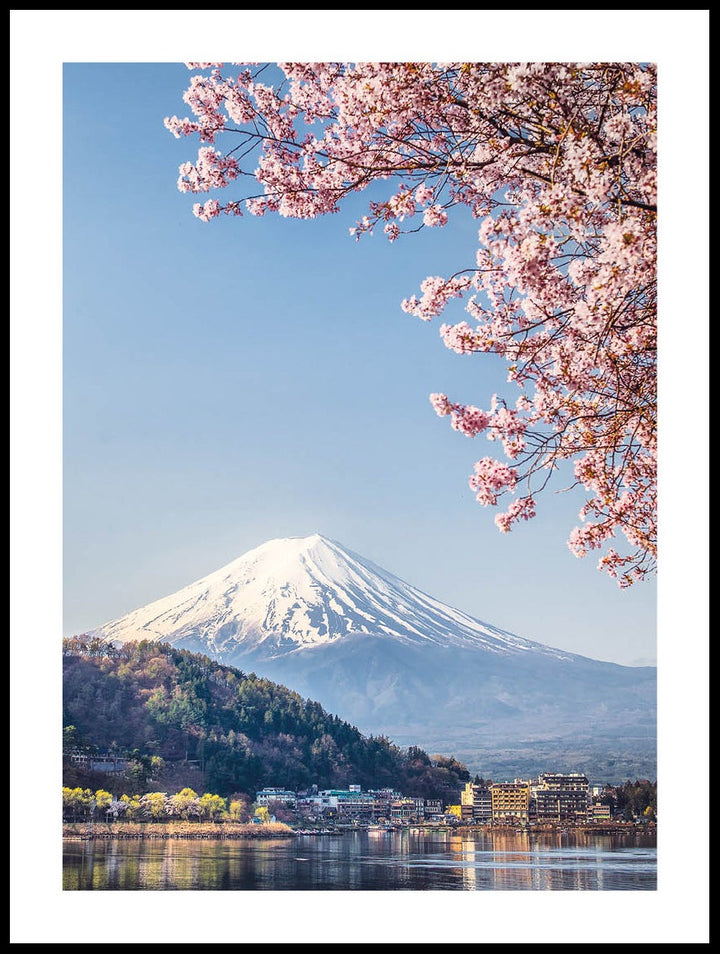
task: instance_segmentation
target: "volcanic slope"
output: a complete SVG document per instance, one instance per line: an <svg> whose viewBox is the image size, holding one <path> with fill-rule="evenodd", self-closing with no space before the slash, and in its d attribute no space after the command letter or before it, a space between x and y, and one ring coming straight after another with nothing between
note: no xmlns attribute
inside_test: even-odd
<svg viewBox="0 0 720 954"><path fill-rule="evenodd" d="M93 631L91 635L119 642L144 639L157 640L204 654L220 662L270 678L314 700L367 734L386 735L399 744L418 744L430 751L452 752L482 773L584 769L591 762L607 781L635 776L655 777L656 670L652 667L626 667L572 654L514 635L444 604L359 555L318 534L269 541L201 579Z"/></svg>

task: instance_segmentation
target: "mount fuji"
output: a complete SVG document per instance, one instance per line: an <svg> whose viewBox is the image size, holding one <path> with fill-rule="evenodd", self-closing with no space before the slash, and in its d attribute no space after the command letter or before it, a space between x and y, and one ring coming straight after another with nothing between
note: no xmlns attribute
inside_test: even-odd
<svg viewBox="0 0 720 954"><path fill-rule="evenodd" d="M473 771L497 777L540 771L582 771L613 784L631 776L655 778L656 668L630 667L594 660L516 636L446 605L335 542L316 535L271 540L181 590L95 629L89 635L117 643L144 639L163 641L278 682L313 700L367 734L384 735L401 745L417 744L429 751L456 755Z"/></svg>

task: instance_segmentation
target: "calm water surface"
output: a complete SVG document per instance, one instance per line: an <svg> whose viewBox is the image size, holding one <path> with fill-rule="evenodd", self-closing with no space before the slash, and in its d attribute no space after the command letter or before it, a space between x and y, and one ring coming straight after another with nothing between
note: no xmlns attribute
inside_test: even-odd
<svg viewBox="0 0 720 954"><path fill-rule="evenodd" d="M490 832L461 835L455 833L398 831L389 833L355 832L339 835L301 836L285 839L233 841L154 840L65 841L63 849L63 890L483 890L655 890L657 886L656 836L638 834L602 835L583 833L514 833Z"/></svg>

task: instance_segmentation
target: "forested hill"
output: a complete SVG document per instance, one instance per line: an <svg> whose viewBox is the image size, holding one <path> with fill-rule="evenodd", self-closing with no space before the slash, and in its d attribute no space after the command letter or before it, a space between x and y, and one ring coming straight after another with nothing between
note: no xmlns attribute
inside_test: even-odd
<svg viewBox="0 0 720 954"><path fill-rule="evenodd" d="M321 789L360 785L365 789L391 787L408 795L454 801L470 773L452 757L431 756L415 745L403 750L384 737L363 736L357 728L326 712L321 705L269 680L218 663L205 656L156 642L131 642L115 648L98 640L75 637L63 641L64 784L91 784L99 779L82 777L82 770L70 760L70 752L110 752L130 758L127 769L136 793L155 790L165 782L174 787L194 784L223 797L239 792L251 794L267 785L299 790L315 784Z"/></svg>

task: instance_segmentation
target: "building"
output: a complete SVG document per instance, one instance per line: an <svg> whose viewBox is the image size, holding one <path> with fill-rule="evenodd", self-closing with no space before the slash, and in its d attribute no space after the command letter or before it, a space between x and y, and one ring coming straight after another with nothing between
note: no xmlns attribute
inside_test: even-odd
<svg viewBox="0 0 720 954"><path fill-rule="evenodd" d="M298 813L303 817L308 819L325 818L331 818L337 816L337 798L335 797L318 793L314 793L298 797L297 806Z"/></svg>
<svg viewBox="0 0 720 954"><path fill-rule="evenodd" d="M418 810L417 800L409 797L404 797L396 801L391 802L390 807L390 819L395 822L405 823L416 822L422 817L422 810Z"/></svg>
<svg viewBox="0 0 720 954"><path fill-rule="evenodd" d="M590 822L602 822L611 820L611 809L609 805L598 803L592 803L588 808L587 820Z"/></svg>
<svg viewBox="0 0 720 954"><path fill-rule="evenodd" d="M424 816L426 819L433 818L439 818L443 813L443 803L441 799L425 799L424 806Z"/></svg>
<svg viewBox="0 0 720 954"><path fill-rule="evenodd" d="M530 787L528 782L515 782L511 783L493 783L490 787L492 824L510 825L527 824L529 818L530 796Z"/></svg>
<svg viewBox="0 0 720 954"><path fill-rule="evenodd" d="M120 757L112 753L96 753L90 754L76 750L72 750L68 756L69 760L75 765L82 769L109 774L125 772L129 766L130 760L125 757Z"/></svg>
<svg viewBox="0 0 720 954"><path fill-rule="evenodd" d="M546 788L551 789L570 791L580 791L587 795L589 791L589 782L587 776L582 773L541 773L538 778L538 783Z"/></svg>
<svg viewBox="0 0 720 954"><path fill-rule="evenodd" d="M562 774L558 773L542 773L531 790L531 817L538 822L583 822L587 820L589 797L589 783L586 775L579 773Z"/></svg>
<svg viewBox="0 0 720 954"><path fill-rule="evenodd" d="M282 804L284 807L295 809L297 806L297 797L295 792L290 791L280 788L268 787L256 793L256 801L259 806L268 806L274 803Z"/></svg>
<svg viewBox="0 0 720 954"><path fill-rule="evenodd" d="M481 824L490 824L492 820L492 802L490 790L486 786L468 782L461 793L461 815L464 820L472 820Z"/></svg>
<svg viewBox="0 0 720 954"><path fill-rule="evenodd" d="M369 792L363 793L360 786L354 784L347 789L332 789L319 791L315 794L306 795L298 800L298 809L304 816L343 817L347 819L371 819L384 810L385 801L378 803L375 794Z"/></svg>
<svg viewBox="0 0 720 954"><path fill-rule="evenodd" d="M375 810L375 797L369 793L363 793L360 786L352 785L346 790L329 790L320 794L336 798L338 814L359 819L373 817Z"/></svg>
<svg viewBox="0 0 720 954"><path fill-rule="evenodd" d="M391 816L391 807L394 802L398 802L404 797L403 794L393 789L384 788L386 789L370 790L368 794L372 796L374 800L373 820L389 820Z"/></svg>

